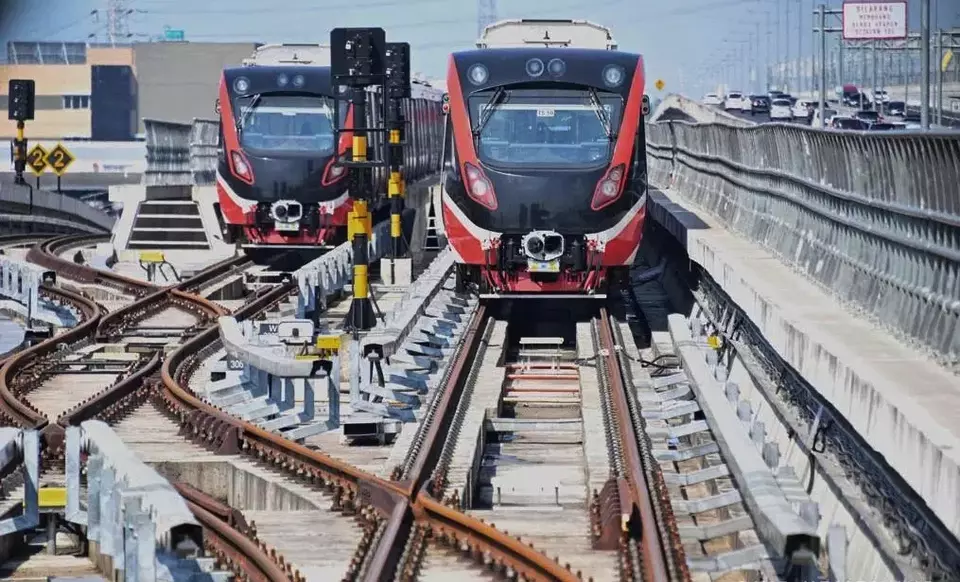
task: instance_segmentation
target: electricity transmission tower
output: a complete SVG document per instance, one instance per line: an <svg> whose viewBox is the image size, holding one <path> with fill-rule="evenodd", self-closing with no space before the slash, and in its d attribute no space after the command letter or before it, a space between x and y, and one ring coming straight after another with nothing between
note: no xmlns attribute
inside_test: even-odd
<svg viewBox="0 0 960 582"><path fill-rule="evenodd" d="M107 34L108 42L113 44L126 42L130 35L129 28L129 16L133 11L128 8L128 0L107 0Z"/></svg>

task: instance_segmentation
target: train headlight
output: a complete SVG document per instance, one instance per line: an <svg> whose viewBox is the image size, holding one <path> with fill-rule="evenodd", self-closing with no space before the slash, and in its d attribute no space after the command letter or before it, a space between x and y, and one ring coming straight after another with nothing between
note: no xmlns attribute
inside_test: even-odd
<svg viewBox="0 0 960 582"><path fill-rule="evenodd" d="M551 75L557 77L562 76L566 70L566 66L564 61L558 58L554 58L548 63L547 67Z"/></svg>
<svg viewBox="0 0 960 582"><path fill-rule="evenodd" d="M233 173L238 178L244 182L251 185L254 183L254 177L250 165L243 154L240 152L235 150L230 152L230 159Z"/></svg>
<svg viewBox="0 0 960 582"><path fill-rule="evenodd" d="M343 178L346 174L347 168L337 162L336 158L333 158L328 164L324 171L321 181L321 185L325 187L329 186Z"/></svg>
<svg viewBox="0 0 960 582"><path fill-rule="evenodd" d="M605 84L610 87L617 87L623 83L624 77L624 69L617 65L609 65L603 69L603 79Z"/></svg>
<svg viewBox="0 0 960 582"><path fill-rule="evenodd" d="M488 69L483 64L473 64L468 71L468 78L473 85L479 86L485 83L489 77Z"/></svg>
<svg viewBox="0 0 960 582"><path fill-rule="evenodd" d="M245 94L250 88L250 81L245 77L238 77L234 82L234 89L237 93L241 94Z"/></svg>
<svg viewBox="0 0 960 582"><path fill-rule="evenodd" d="M492 186L481 170L469 163L464 164L466 176L466 181L467 191L471 198L485 207L490 210L497 210L498 204Z"/></svg>
<svg viewBox="0 0 960 582"><path fill-rule="evenodd" d="M305 79L303 75L298 74L293 77L293 85L298 88L302 88L303 87L305 83Z"/></svg>
<svg viewBox="0 0 960 582"><path fill-rule="evenodd" d="M280 74L277 79L278 86L281 87L286 87L289 82L289 77L285 74Z"/></svg>
<svg viewBox="0 0 960 582"><path fill-rule="evenodd" d="M622 163L610 170L598 184L595 191L591 205L592 210L597 211L602 209L616 201L622 190L622 182L624 177L625 167Z"/></svg>
<svg viewBox="0 0 960 582"><path fill-rule="evenodd" d="M544 69L544 65L543 61L537 58L532 58L526 62L525 70L528 75L532 77L538 77L543 74Z"/></svg>

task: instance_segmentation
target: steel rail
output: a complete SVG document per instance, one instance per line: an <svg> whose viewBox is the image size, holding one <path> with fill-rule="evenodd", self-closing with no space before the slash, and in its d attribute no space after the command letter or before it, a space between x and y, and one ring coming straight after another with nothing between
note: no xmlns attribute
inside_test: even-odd
<svg viewBox="0 0 960 582"><path fill-rule="evenodd" d="M0 366L0 416L19 426L40 431L44 455L60 456L64 453L65 427L96 417L117 417L134 404L140 403L148 390L145 379L159 369L160 353L127 376L90 399L77 405L57 419L50 419L18 393L23 375L30 374L28 382L39 382L49 371L44 358L71 345L96 338L105 321L117 313L105 314L99 304L78 292L44 284L40 286L41 292L76 307L81 315L81 323L61 334L9 356ZM233 258L211 266L175 287L159 290L143 297L121 310L128 319L131 313L145 314L152 309L163 306L161 295L208 320L227 313L225 309L206 299L180 290L196 287L213 278L221 276L247 259ZM56 252L64 246L88 243L101 237L84 235L61 237L42 242L32 249L52 270L66 269L73 275L83 269L83 280L110 280L117 286L124 286L130 281L142 283L116 274L72 263L57 257ZM132 285L126 288L135 295L144 289L142 285L136 288Z"/></svg>
<svg viewBox="0 0 960 582"><path fill-rule="evenodd" d="M482 338L487 319L485 306L481 305L473 315L461 340L463 348L451 364L442 389L435 397L439 400L430 423L420 430L425 430L419 449L411 465L407 480L401 483L404 488L404 511L394 510L389 517L386 529L379 542L363 579L368 582L392 580L399 566L406 540L413 522L413 515L418 496L428 480L442 453L449 427L455 413L473 359Z"/></svg>
<svg viewBox="0 0 960 582"><path fill-rule="evenodd" d="M173 286L160 289L145 296L140 300L124 306L104 316L97 329L97 337L104 339L112 337L132 321L145 318L146 314L157 312L172 303L196 314L203 320L209 320L228 314L227 310L213 302L188 291L198 289L209 282L233 272L235 268L249 262L249 258L238 256L221 261L203 270L192 277Z"/></svg>
<svg viewBox="0 0 960 582"><path fill-rule="evenodd" d="M109 237L98 235L67 235L44 241L31 248L26 255L27 260L48 269L52 270L69 279L83 283L98 284L115 289L125 294L130 294L136 297L142 297L160 288L158 285L85 265L81 265L59 256L60 252L67 248L98 242L108 241Z"/></svg>
<svg viewBox="0 0 960 582"><path fill-rule="evenodd" d="M238 575L251 582L280 582L295 579L285 569L271 559L270 555L243 533L235 529L201 504L191 499L191 495L178 488L188 507L200 523L204 531L204 542L220 555L218 559L226 563Z"/></svg>
<svg viewBox="0 0 960 582"><path fill-rule="evenodd" d="M167 408L187 426L189 436L224 454L243 453L254 456L304 480L326 488L338 501L359 508L371 507L384 518L399 514L451 537L464 540L518 572L522 572L531 580L576 581L577 577L551 559L518 540L477 519L444 505L422 490L413 491L410 483L400 483L383 479L346 463L267 431L254 424L235 417L197 397L185 384L203 358L209 355L219 336L217 327L210 327L186 342L165 360L161 369L162 392L161 397ZM295 289L291 282L270 289L233 314L239 319L253 317L284 298ZM422 478L414 481L424 483Z"/></svg>
<svg viewBox="0 0 960 582"><path fill-rule="evenodd" d="M0 368L0 415L15 425L30 429L43 430L49 422L48 418L27 401L22 400L18 397L16 379L20 374L32 372L36 378L41 377L45 372L39 364L43 357L59 350L61 346L67 346L82 340L92 334L100 320L100 311L98 305L90 299L66 290L43 284L41 288L42 292L77 307L80 312L81 320L80 324L59 335L50 338L8 357Z"/></svg>
<svg viewBox="0 0 960 582"><path fill-rule="evenodd" d="M635 430L618 357L618 349L609 315L606 308L602 306L598 319L599 343L601 350L600 356L607 373L613 410L617 422L622 454L626 472L628 494L620 487L620 499L621 515L629 516L623 525L639 531L645 582L669 582L669 576L656 518L651 499L651 490L648 484L638 445L639 440ZM639 524L634 521L639 518Z"/></svg>

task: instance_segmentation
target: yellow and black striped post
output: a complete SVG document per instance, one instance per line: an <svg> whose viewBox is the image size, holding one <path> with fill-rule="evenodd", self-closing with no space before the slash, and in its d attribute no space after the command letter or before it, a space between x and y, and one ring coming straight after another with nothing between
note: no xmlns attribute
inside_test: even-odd
<svg viewBox="0 0 960 582"><path fill-rule="evenodd" d="M389 165L388 196L390 203L390 221L391 251L389 257L390 281L396 282L396 260L402 258L406 253L403 243L402 222L402 215L404 208L405 183L402 175L403 159L403 135L404 121L400 98L392 98L388 105L388 155Z"/></svg>
<svg viewBox="0 0 960 582"><path fill-rule="evenodd" d="M368 207L369 191L368 193L367 169L362 168L356 171L351 187L351 196L354 200L352 210L348 215L348 238L352 241L353 257L353 299L346 320L346 327L353 331L368 330L375 326L376 320L370 295L369 274L369 241L372 235L372 220ZM367 135L355 131L352 141L352 162L367 162ZM355 89L353 98L354 118L358 124L363 124L365 119L364 91Z"/></svg>

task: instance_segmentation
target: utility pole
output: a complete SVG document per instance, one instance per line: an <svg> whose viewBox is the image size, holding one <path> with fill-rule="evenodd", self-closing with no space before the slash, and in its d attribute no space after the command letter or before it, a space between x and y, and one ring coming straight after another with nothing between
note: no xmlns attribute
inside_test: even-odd
<svg viewBox="0 0 960 582"><path fill-rule="evenodd" d="M930 9L930 0L921 0L921 71L922 75L921 86L921 126L924 130L929 129L930 120L929 118L930 112L930 85L931 81L930 60L930 20L931 16Z"/></svg>
<svg viewBox="0 0 960 582"><path fill-rule="evenodd" d="M822 3L819 7L819 24L820 46L820 69L818 123L818 127L823 128L825 120L826 90L827 81L826 66L826 5Z"/></svg>
<svg viewBox="0 0 960 582"><path fill-rule="evenodd" d="M803 91L802 80L804 76L805 68L803 65L803 51L802 40L804 36L802 32L803 28L803 0L797 0L797 48L796 85L796 91Z"/></svg>
<svg viewBox="0 0 960 582"><path fill-rule="evenodd" d="M935 54L936 56L934 64L937 68L937 99L936 124L942 126L943 121L942 117L943 105L943 91L944 71L942 66L942 62L944 54L943 47L943 31L937 29Z"/></svg>
<svg viewBox="0 0 960 582"><path fill-rule="evenodd" d="M783 90L780 74L781 69L780 66L781 59L780 46L780 11L778 7L773 10L775 10L775 58L774 60L775 66L774 70L777 87L779 90Z"/></svg>
<svg viewBox="0 0 960 582"><path fill-rule="evenodd" d="M790 27L789 23L790 17L790 2L784 2L785 14L785 60L784 58L785 68L784 73L785 89L792 93L794 90L791 84L792 79L791 72L791 54Z"/></svg>
<svg viewBox="0 0 960 582"><path fill-rule="evenodd" d="M771 47L770 13L768 10L765 14L765 31L766 41L764 63L765 61L764 91L769 90L771 85L772 62L770 49Z"/></svg>
<svg viewBox="0 0 960 582"><path fill-rule="evenodd" d="M821 4L814 14L817 17L818 25L812 30L819 35L820 46L819 65L820 72L819 81L819 108L820 114L819 116L818 127L823 127L824 120L824 113L826 105L827 77L827 46L826 33L843 32L842 27L832 28L827 28L827 16L833 16L842 17L842 9L836 9L828 10L825 4Z"/></svg>

